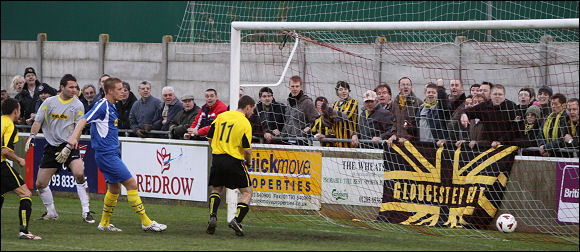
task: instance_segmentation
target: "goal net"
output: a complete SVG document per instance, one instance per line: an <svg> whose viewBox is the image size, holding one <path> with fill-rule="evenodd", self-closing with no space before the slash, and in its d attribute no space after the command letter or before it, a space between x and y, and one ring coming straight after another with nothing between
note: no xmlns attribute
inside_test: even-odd
<svg viewBox="0 0 580 252"><path fill-rule="evenodd" d="M538 100L539 113L536 124L549 120L550 105L545 105L544 93L563 94L567 99L578 98L578 5L545 2L529 4L485 2L449 3L415 2L411 3L351 2L340 3L246 2L213 3L207 2L189 2L177 42L190 42L178 49L180 53L205 55L230 54L230 27L232 21L271 21L302 22L357 21L368 22L515 19L552 19L575 18L576 27L540 28L532 26L517 29L488 27L466 28L362 28L355 24L350 28L313 28L297 24L291 28L267 26L240 29L239 58L232 54L230 63L241 70L229 72L246 94L259 101L262 87L270 87L276 102L287 104L279 134L271 144L261 135L272 122L266 116L254 133L252 166L249 170L254 190L251 212L245 222L281 223L332 224L397 232L417 232L434 235L503 238L496 230L496 218L503 213L513 214L519 222L514 239L578 243L578 157L573 150L564 149L555 157L546 158L539 155L538 142L523 146L515 140L528 135L525 120L528 105ZM478 103L492 103L491 96L474 89L468 105L470 123L462 128L459 108L449 83L461 82L466 97L470 95L472 85L487 82L504 86L505 98L521 108L500 106L492 110L469 110ZM283 130L296 122L313 129L316 121L303 115L304 106L315 106L319 97L326 98L329 109L315 110L314 118L329 128L324 138L315 137L324 127L305 132ZM311 99L298 107L289 100L289 81L295 75L301 79L303 94ZM439 83L445 88L445 98L435 94L436 104L428 100L427 83ZM485 134L513 141L492 149L488 136L474 133L479 123ZM385 141L394 132L409 134L408 141L388 146ZM375 106L366 107L367 99L385 99L389 105L385 110ZM383 84L391 89L386 95L364 95ZM399 120L410 118L408 129L396 120L389 125L389 116ZM232 85L230 101L237 101L237 85ZM344 88L348 90L347 100L339 97ZM359 145L353 145L352 135L357 133ZM503 117L484 115L490 112L507 115ZM437 139L446 139L442 147L435 144ZM511 125L513 131L493 125ZM528 100L521 93L527 87ZM378 123L361 124L372 119ZM507 134L513 134L513 139L502 137ZM382 137L379 141L373 142L372 137ZM440 113L441 117L433 117L431 113Z"/></svg>

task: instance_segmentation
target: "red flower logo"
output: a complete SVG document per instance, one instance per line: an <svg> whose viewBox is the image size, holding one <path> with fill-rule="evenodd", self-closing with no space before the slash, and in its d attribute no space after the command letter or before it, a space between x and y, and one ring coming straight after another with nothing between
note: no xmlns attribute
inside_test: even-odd
<svg viewBox="0 0 580 252"><path fill-rule="evenodd" d="M161 150L160 152L158 149L157 154L157 159L159 163L163 169L161 173L162 173L170 168L171 153L167 153L167 151L164 146Z"/></svg>

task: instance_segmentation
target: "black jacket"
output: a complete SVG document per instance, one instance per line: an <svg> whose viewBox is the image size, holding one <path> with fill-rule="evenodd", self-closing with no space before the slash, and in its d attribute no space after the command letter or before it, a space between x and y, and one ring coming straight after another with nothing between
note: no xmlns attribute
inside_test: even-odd
<svg viewBox="0 0 580 252"><path fill-rule="evenodd" d="M33 97L31 97L28 88L28 83L25 83L23 88L21 92L15 96L15 99L18 100L21 106L21 118L25 120L29 118L31 113L35 113L35 108L36 102L39 98L39 94L38 89L39 86L43 85L40 81L36 80L36 87L34 91ZM57 90L46 83L44 86L50 90L50 94L53 96L57 94Z"/></svg>
<svg viewBox="0 0 580 252"><path fill-rule="evenodd" d="M183 139L183 135L187 132L187 130L191 125L195 119L200 109L200 107L195 104L193 108L187 111L183 109L177 113L169 124L168 130L170 131L172 139Z"/></svg>
<svg viewBox="0 0 580 252"><path fill-rule="evenodd" d="M504 145L516 145L517 141L520 137L519 131L516 124L512 122L516 116L516 104L507 99L498 106L494 106L491 101L484 102L470 108L465 111L469 118L470 119L479 118L481 123L483 124L483 140L487 140L491 142L498 141Z"/></svg>
<svg viewBox="0 0 580 252"><path fill-rule="evenodd" d="M115 102L115 104L118 114L118 128L121 129L131 129L131 127L129 117L131 109L133 105L137 100L136 96L130 90L130 93L126 103L124 103L120 100ZM93 101L97 100L97 96ZM124 133L121 134L124 135Z"/></svg>

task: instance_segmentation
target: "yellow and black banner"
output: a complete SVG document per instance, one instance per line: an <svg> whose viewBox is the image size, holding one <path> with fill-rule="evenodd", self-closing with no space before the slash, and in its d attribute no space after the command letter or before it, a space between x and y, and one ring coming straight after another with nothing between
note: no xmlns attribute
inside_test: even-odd
<svg viewBox="0 0 580 252"><path fill-rule="evenodd" d="M458 227L481 228L487 226L493 219L500 205L517 149L517 146L501 146L484 150L473 150L464 144L458 148L448 143L438 148L430 143L418 143L414 145L407 141L402 146L394 144L392 148L385 147L384 156L385 164L383 198L378 218L383 221L408 225L420 225L457 228Z"/></svg>

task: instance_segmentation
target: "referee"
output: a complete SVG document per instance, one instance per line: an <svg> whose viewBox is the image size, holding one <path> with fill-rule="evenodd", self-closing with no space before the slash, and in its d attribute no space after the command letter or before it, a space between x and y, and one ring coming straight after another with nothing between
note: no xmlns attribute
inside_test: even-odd
<svg viewBox="0 0 580 252"><path fill-rule="evenodd" d="M251 181L247 169L251 161L251 150L252 128L248 119L253 113L255 106L255 102L250 96L242 96L239 100L237 110L224 112L217 117L211 125L207 137L212 149L212 164L210 172L209 184L212 188L212 192L209 196L210 219L206 230L208 234L214 234L217 224L217 213L221 198L224 186L231 189L239 189L242 195L240 201L237 206L237 212L235 218L227 225L234 230L237 236L244 236L241 223L248 211L252 195Z"/></svg>

